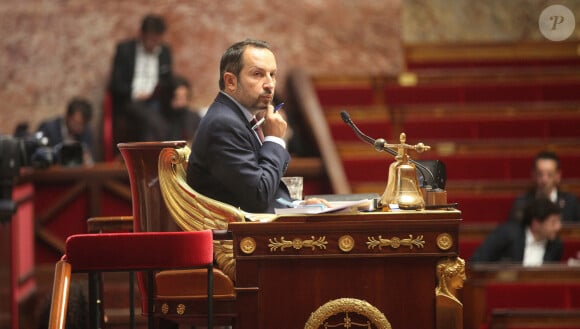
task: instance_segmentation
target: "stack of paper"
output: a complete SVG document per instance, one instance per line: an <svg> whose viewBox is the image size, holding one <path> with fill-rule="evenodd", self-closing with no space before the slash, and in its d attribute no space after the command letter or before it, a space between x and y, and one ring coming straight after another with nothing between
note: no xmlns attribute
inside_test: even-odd
<svg viewBox="0 0 580 329"><path fill-rule="evenodd" d="M367 211L374 210L374 200L370 199L362 199L364 200L348 201L330 201L330 208L322 204L300 205L290 208L275 208L275 214L317 214L338 212L361 211Z"/></svg>

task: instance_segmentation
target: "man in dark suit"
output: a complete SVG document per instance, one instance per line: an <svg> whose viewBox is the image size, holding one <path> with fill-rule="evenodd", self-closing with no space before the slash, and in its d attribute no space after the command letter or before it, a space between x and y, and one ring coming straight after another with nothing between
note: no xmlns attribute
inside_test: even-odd
<svg viewBox="0 0 580 329"><path fill-rule="evenodd" d="M187 172L188 184L204 195L240 208L245 211L258 213L267 212L273 213L275 208L284 208L284 204L277 201L280 197L290 202L290 197L286 187L281 181L290 161L290 157L283 138L287 128L287 124L282 115L274 111L272 103L276 85L277 65L275 57L269 45L262 41L248 39L232 45L221 57L220 68L219 93L201 121L193 141ZM266 119L262 126L253 130L253 121L262 117ZM322 200L311 200L307 203L318 203Z"/></svg>
<svg viewBox="0 0 580 329"><path fill-rule="evenodd" d="M532 174L534 182L534 187L525 193L517 197L512 206L508 220L517 221L521 221L523 214L524 207L530 202L539 197L547 197L561 208L561 217L563 222L580 222L580 205L578 199L575 194L562 191L559 187L562 177L559 157L553 152L543 151L538 153L534 160L534 166Z"/></svg>
<svg viewBox="0 0 580 329"><path fill-rule="evenodd" d="M85 164L91 164L93 161L93 135L90 126L90 121L92 117L92 106L87 100L80 98L73 98L68 104L65 116L61 116L44 121L38 127L37 132L39 132L48 139L48 146L55 147L60 150L64 144L71 143L80 143L82 148L82 162Z"/></svg>
<svg viewBox="0 0 580 329"><path fill-rule="evenodd" d="M537 266L547 262L557 262L561 260L563 249L563 243L557 236L561 226L561 210L559 206L546 198L536 198L525 207L522 222L509 221L499 226L487 237L483 243L474 253L470 260L472 262L494 262L503 261L521 263L525 266Z"/></svg>
<svg viewBox="0 0 580 329"><path fill-rule="evenodd" d="M170 79L172 71L172 57L170 47L162 42L166 27L164 19L156 15L148 15L143 18L139 37L121 42L117 45L114 58L109 88L113 103L113 128L115 143L122 142L146 140L155 138L160 108L159 95L164 93Z"/></svg>

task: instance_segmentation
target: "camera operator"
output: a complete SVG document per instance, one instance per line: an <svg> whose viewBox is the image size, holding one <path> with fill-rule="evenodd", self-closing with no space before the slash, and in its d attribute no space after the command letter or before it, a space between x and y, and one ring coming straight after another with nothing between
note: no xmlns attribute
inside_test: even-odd
<svg viewBox="0 0 580 329"><path fill-rule="evenodd" d="M48 146L55 147L55 153L61 165L68 166L93 163L93 136L90 124L93 110L91 104L86 100L82 98L73 98L68 104L65 117L58 117L42 122L36 132L41 134L48 139Z"/></svg>

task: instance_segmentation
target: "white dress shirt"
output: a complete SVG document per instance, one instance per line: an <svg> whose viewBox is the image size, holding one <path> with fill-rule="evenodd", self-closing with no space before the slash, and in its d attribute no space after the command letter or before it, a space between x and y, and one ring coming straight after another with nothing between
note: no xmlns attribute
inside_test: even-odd
<svg viewBox="0 0 580 329"><path fill-rule="evenodd" d="M533 235L529 227L526 230L526 237L524 253L523 262L523 266L539 266L543 264L543 260L546 248L547 240L536 240Z"/></svg>
<svg viewBox="0 0 580 329"><path fill-rule="evenodd" d="M140 42L137 46L136 50L135 69L132 84L132 92L131 96L133 100L140 95L151 95L158 83L159 69L159 55L161 51L161 47L157 47L152 53L147 53Z"/></svg>

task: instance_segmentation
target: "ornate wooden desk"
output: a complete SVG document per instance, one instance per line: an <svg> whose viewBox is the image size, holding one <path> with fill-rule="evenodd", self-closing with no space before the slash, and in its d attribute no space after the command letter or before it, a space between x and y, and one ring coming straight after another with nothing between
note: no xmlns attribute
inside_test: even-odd
<svg viewBox="0 0 580 329"><path fill-rule="evenodd" d="M307 328L317 328L322 320L338 310L352 310L360 306L367 319L350 319L348 314L332 320L334 325L343 321L353 321L351 328L356 328L357 321L371 320L375 328L435 328L435 310L436 264L441 257L458 255L458 233L461 216L460 210L444 211L409 211L386 213L337 214L283 217L272 223L230 223L229 228L233 234L236 263L236 280L238 319L237 328L286 328L290 329Z"/></svg>

